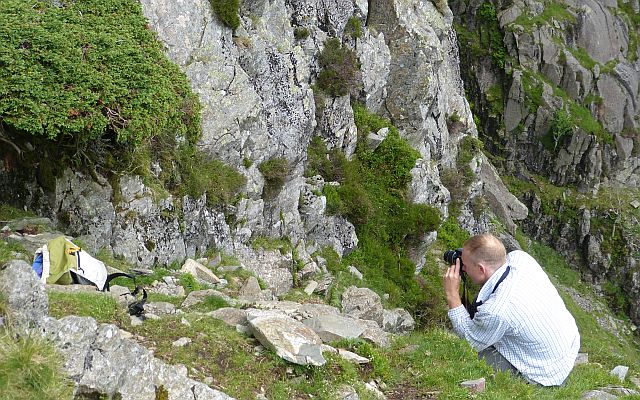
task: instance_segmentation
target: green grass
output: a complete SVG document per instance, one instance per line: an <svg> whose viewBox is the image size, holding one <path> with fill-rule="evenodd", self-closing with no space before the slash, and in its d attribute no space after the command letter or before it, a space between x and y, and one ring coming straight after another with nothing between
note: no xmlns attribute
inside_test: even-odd
<svg viewBox="0 0 640 400"><path fill-rule="evenodd" d="M327 365L321 367L299 366L284 361L268 350L259 352L255 351L256 340L238 333L220 321L205 316L187 313L158 320L146 320L141 326L131 327L123 311L116 310L114 301L98 294L74 293L50 293L51 314L58 317L68 314L92 316L103 322L114 323L144 338L141 344L155 348L154 355L168 363L186 365L193 379L214 378L211 386L239 399L254 399L257 393L264 393L270 399L283 399L305 398L332 399L334 389L345 383L355 388L361 399L372 398L361 383L375 380L385 385L384 393L393 398L484 399L579 399L584 392L611 384L620 384L607 372L617 365L629 365L632 376L640 369L640 354L637 342L632 336L616 336L598 325L597 317L608 314L605 308L592 312L581 309L563 287L571 287L587 299L594 295L591 288L580 281L579 276L555 251L537 242L524 246L542 265L556 285L578 325L582 339L582 351L589 353L590 363L576 368L562 388L542 388L529 385L522 380L503 373L495 374L477 355L466 342L446 330L446 308L443 303L442 274L443 263L438 255L445 246L459 246L466 236L458 233L451 239L439 239L429 254L421 276L423 295L434 302L423 307L430 308L429 324L392 342L389 348L380 348L359 340L344 340L332 344L369 358L372 363L364 365L352 364L326 352ZM335 251L327 248L318 254L327 260L327 267L344 287L354 281ZM472 395L458 385L461 381L486 377L486 391ZM192 310L207 311L226 305L220 298L212 297ZM174 349L172 342L182 337L190 337L193 343ZM326 301L339 300L338 292L327 296ZM520 243L528 243L523 235L519 232ZM191 326L180 323L185 317Z"/></svg>
<svg viewBox="0 0 640 400"><path fill-rule="evenodd" d="M104 323L117 323L122 324L128 321L128 315L125 309L119 308L116 302L108 293L95 292L97 293L87 293L83 292L75 293L70 293L52 290L48 290L49 304L49 312L52 317L59 318L68 315L84 316L93 317L96 321Z"/></svg>
<svg viewBox="0 0 640 400"><path fill-rule="evenodd" d="M0 203L0 221L6 222L6 221L28 217L33 217L36 215L29 211L25 211L4 203Z"/></svg>
<svg viewBox="0 0 640 400"><path fill-rule="evenodd" d="M31 257L32 255L27 253L23 247L18 244L14 243L10 243L3 239L0 239L0 265L6 262L8 262L16 258L14 253L19 253Z"/></svg>
<svg viewBox="0 0 640 400"><path fill-rule="evenodd" d="M559 2L550 2L545 5L543 12L536 16L532 16L528 13L524 13L517 17L513 24L521 26L528 32L532 32L534 28L539 26L550 25L553 21L557 21L561 23L567 22L572 24L576 22L575 18L568 10L566 5Z"/></svg>
<svg viewBox="0 0 640 400"><path fill-rule="evenodd" d="M5 400L51 400L68 399L72 397L73 387L68 377L63 373L62 358L55 350L51 344L42 339L27 337L14 338L9 332L0 329L0 399Z"/></svg>

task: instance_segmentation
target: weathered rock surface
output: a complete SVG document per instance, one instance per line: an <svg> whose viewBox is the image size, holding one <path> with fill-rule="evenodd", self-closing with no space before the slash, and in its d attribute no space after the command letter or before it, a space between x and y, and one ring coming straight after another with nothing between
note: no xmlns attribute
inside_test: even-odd
<svg viewBox="0 0 640 400"><path fill-rule="evenodd" d="M354 286L350 286L343 292L342 299L342 308L343 314L354 318L374 321L378 326L382 326L384 318L383 307L379 295L370 289L366 288L359 288Z"/></svg>
<svg viewBox="0 0 640 400"><path fill-rule="evenodd" d="M31 330L36 329L43 323L44 318L48 316L48 299L44 289L44 285L40 282L36 274L32 271L31 266L24 261L20 260L15 260L4 265L0 265L0 293L6 303L6 317L9 323L15 326L19 332L27 332Z"/></svg>
<svg viewBox="0 0 640 400"><path fill-rule="evenodd" d="M317 333L323 342L327 342L336 341L342 339L354 339L359 337L365 330L366 326L351 318L348 318L336 315L324 315L306 319L302 322Z"/></svg>
<svg viewBox="0 0 640 400"><path fill-rule="evenodd" d="M206 385L188 378L186 368L168 365L154 358L150 351L133 341L124 337L116 326L107 324L98 324L92 318L71 316L56 320L48 317L43 328L43 335L54 343L65 358L65 368L76 385L76 394L118 396L125 399L155 400L157 388L163 387L168 393L170 398L177 398L189 400L226 400L232 398L221 392L210 388Z"/></svg>
<svg viewBox="0 0 640 400"><path fill-rule="evenodd" d="M288 317L282 316L258 314L259 315L249 313L247 318L253 335L266 347L271 349L279 356L288 361L302 365L323 365L327 362L322 355L321 345L322 341L315 332L298 321Z"/></svg>

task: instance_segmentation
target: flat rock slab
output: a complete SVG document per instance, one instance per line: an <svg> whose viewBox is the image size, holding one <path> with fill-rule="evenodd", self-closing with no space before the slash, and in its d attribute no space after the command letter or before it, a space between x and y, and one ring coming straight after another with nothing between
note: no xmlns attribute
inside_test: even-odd
<svg viewBox="0 0 640 400"><path fill-rule="evenodd" d="M327 362L322 355L321 345L322 341L318 335L312 330L300 322L290 317L269 315L265 315L250 319L249 324L252 333L260 342L264 346L275 351L277 355L286 360L296 364L305 365L314 365L319 366L323 365Z"/></svg>

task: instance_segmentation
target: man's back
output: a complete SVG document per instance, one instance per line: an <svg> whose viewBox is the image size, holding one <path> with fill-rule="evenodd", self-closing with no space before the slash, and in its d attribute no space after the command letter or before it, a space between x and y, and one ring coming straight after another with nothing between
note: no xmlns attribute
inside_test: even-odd
<svg viewBox="0 0 640 400"><path fill-rule="evenodd" d="M579 348L579 335L575 322L558 293L546 274L535 260L524 251L515 251L508 254L507 263L510 267L509 277L491 299L486 302L486 309L482 311L498 316L505 321L508 326L503 337L494 344L495 348L516 368L529 379L544 385L556 385L562 383L573 367Z"/></svg>

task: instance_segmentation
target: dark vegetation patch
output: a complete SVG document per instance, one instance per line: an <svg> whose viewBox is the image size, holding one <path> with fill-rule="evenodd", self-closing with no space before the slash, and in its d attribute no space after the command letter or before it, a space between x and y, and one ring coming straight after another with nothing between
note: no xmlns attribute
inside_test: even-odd
<svg viewBox="0 0 640 400"><path fill-rule="evenodd" d="M416 265L410 260L406 250L407 242L437 228L440 222L439 212L430 206L412 203L407 200L407 186L411 179L410 172L419 156L400 136L390 122L370 113L362 106L355 105L354 112L359 138L355 156L348 161L342 152L336 150L328 151L320 138L314 138L309 149L309 159L306 176L321 174L326 181L338 181L340 186L325 185L323 191L327 199L327 208L330 213L343 216L355 225L359 241L358 248L345 258L345 263L357 267L364 275L373 289L390 295L390 303L414 311L422 305L423 295L414 275ZM384 127L390 128L390 132L385 140L373 151L366 148L364 141L369 132L375 132Z"/></svg>

